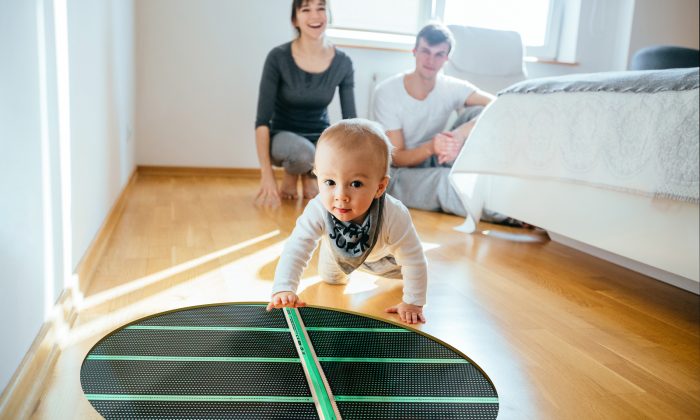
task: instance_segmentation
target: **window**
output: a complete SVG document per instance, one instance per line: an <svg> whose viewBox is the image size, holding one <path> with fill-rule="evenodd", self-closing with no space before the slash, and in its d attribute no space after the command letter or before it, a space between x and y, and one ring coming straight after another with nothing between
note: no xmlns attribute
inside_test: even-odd
<svg viewBox="0 0 700 420"><path fill-rule="evenodd" d="M448 25L452 24L483 27L492 29L509 30L519 32L527 49L528 55L544 58L555 58L558 45L559 24L561 20L561 13L560 2L552 0L491 0L487 1L479 0L444 0L443 22Z"/></svg>
<svg viewBox="0 0 700 420"><path fill-rule="evenodd" d="M332 0L331 11L333 19L329 34L333 38L354 41L354 45L363 45L385 47L393 43L395 47L412 48L415 34L427 22L432 19L441 21L446 24L464 25L506 30L513 30L520 33L526 46L527 55L550 59L556 58L561 24L563 17L563 0Z"/></svg>
<svg viewBox="0 0 700 420"><path fill-rule="evenodd" d="M425 7L427 3L423 0L334 0L329 3L332 17L332 27L338 29L367 31L409 35L415 35L417 31L431 16L431 9Z"/></svg>

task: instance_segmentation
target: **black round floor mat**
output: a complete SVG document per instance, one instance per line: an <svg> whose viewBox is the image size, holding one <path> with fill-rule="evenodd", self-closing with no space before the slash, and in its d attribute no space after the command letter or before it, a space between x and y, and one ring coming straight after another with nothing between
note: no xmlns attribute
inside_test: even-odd
<svg viewBox="0 0 700 420"><path fill-rule="evenodd" d="M155 315L129 324L111 333L92 348L81 367L81 384L88 400L101 415L109 419L391 419L496 419L498 411L497 393L487 376L466 356L426 334L391 323L347 312L315 307L267 311L262 303L231 303L188 308Z"/></svg>

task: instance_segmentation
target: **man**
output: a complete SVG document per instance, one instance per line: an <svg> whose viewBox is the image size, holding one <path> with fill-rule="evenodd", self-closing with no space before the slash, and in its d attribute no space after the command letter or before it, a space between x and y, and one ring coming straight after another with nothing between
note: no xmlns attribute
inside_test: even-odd
<svg viewBox="0 0 700 420"><path fill-rule="evenodd" d="M448 177L451 166L472 129L481 110L495 98L491 95L480 90L467 81L444 75L440 71L448 59L454 41L452 35L446 27L438 24L428 24L418 33L413 51L415 58L415 69L409 73L395 75L378 85L375 92L375 117L387 131L387 135L395 147L393 154L393 165L388 193L402 201L407 207L435 211L441 211L465 217L466 211L457 193L450 184ZM443 131L452 112L468 106L451 131Z"/></svg>

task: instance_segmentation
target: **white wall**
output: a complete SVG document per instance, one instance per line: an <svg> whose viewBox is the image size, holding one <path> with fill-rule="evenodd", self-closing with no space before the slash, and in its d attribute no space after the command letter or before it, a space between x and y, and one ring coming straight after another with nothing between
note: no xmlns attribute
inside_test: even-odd
<svg viewBox="0 0 700 420"><path fill-rule="evenodd" d="M288 14L290 1L284 0L246 1L213 0L151 0L136 2L136 148L137 164L226 167L255 167L254 137L255 103L262 64L268 51L274 46L290 39L292 32Z"/></svg>
<svg viewBox="0 0 700 420"><path fill-rule="evenodd" d="M699 21L698 17L700 2L696 0L636 0L629 52L630 60L634 53L641 48L656 45L671 45L699 49L700 37Z"/></svg>
<svg viewBox="0 0 700 420"><path fill-rule="evenodd" d="M0 146L0 263L2 274L0 289L0 338L0 390L6 386L45 321L50 317L53 305L68 282L72 271L94 237L134 167L133 141L126 138L133 121L133 42L133 4L131 0L76 0L68 2L68 65L70 69L70 124L74 132L62 142L59 133L59 114L67 110L59 104L57 58L67 55L55 48L54 0L3 0L0 4ZM71 150L71 167L62 167L59 149ZM63 221L63 207L72 208L71 217ZM70 184L73 194L63 194L62 186ZM64 248L64 237L74 239ZM73 257L64 265L64 255Z"/></svg>
<svg viewBox="0 0 700 420"><path fill-rule="evenodd" d="M0 77L0 195L2 202L0 209L0 265L2 272L0 299L0 333L3 343L0 347L0 388L4 388L29 347L44 320L44 275L53 268L47 267L44 243L47 239L46 226L42 209L45 204L43 192L43 179L46 169L42 164L42 118L38 44L38 3L24 0L0 2Z"/></svg>
<svg viewBox="0 0 700 420"><path fill-rule="evenodd" d="M68 24L70 71L71 162L73 269L78 264L127 181L134 167L134 148L131 133L133 129L133 107L132 103L133 87L133 2L120 0L73 0L68 3Z"/></svg>
<svg viewBox="0 0 700 420"><path fill-rule="evenodd" d="M290 18L290 0L267 0L263 2L250 2L219 0L150 0L136 2L136 161L142 165L254 168L258 166L254 142L254 123L260 74L266 54L273 47L291 39ZM531 78L573 73L624 70L627 66L629 52L635 45L670 36L677 41L694 33L697 43L697 0L635 0L618 0L581 0L576 51L577 67L528 62L527 69ZM352 48L343 48L353 60L356 71L356 97L359 116L366 116L372 77L376 73L392 73L411 68L414 61L410 53ZM685 15L680 24L695 18L695 29L679 30L673 20ZM330 108L331 120L338 119L337 101ZM651 19L662 14L664 19Z"/></svg>

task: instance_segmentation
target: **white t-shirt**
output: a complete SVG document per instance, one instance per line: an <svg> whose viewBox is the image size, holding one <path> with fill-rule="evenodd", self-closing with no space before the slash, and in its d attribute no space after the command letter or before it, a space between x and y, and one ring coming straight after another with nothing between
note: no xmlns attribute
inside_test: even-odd
<svg viewBox="0 0 700 420"><path fill-rule="evenodd" d="M421 100L416 99L409 95L404 86L404 78L406 74L401 73L386 79L378 85L375 91L374 113L377 120L387 131L402 130L406 149L412 149L430 139L443 130L452 111L460 109L471 94L476 90L475 86L464 80L438 73L435 86L425 99Z"/></svg>
<svg viewBox="0 0 700 420"><path fill-rule="evenodd" d="M380 233L374 246L366 260L369 263L381 260L387 256L393 256L400 267L404 283L403 292L403 302L415 305L424 305L426 300L427 278L427 264L422 245L415 230L408 209L398 200L386 194ZM318 196L308 203L302 215L297 219L295 227L289 239L286 243L276 269L272 294L284 291L296 292L302 275L320 238L327 233L325 220L327 212Z"/></svg>

